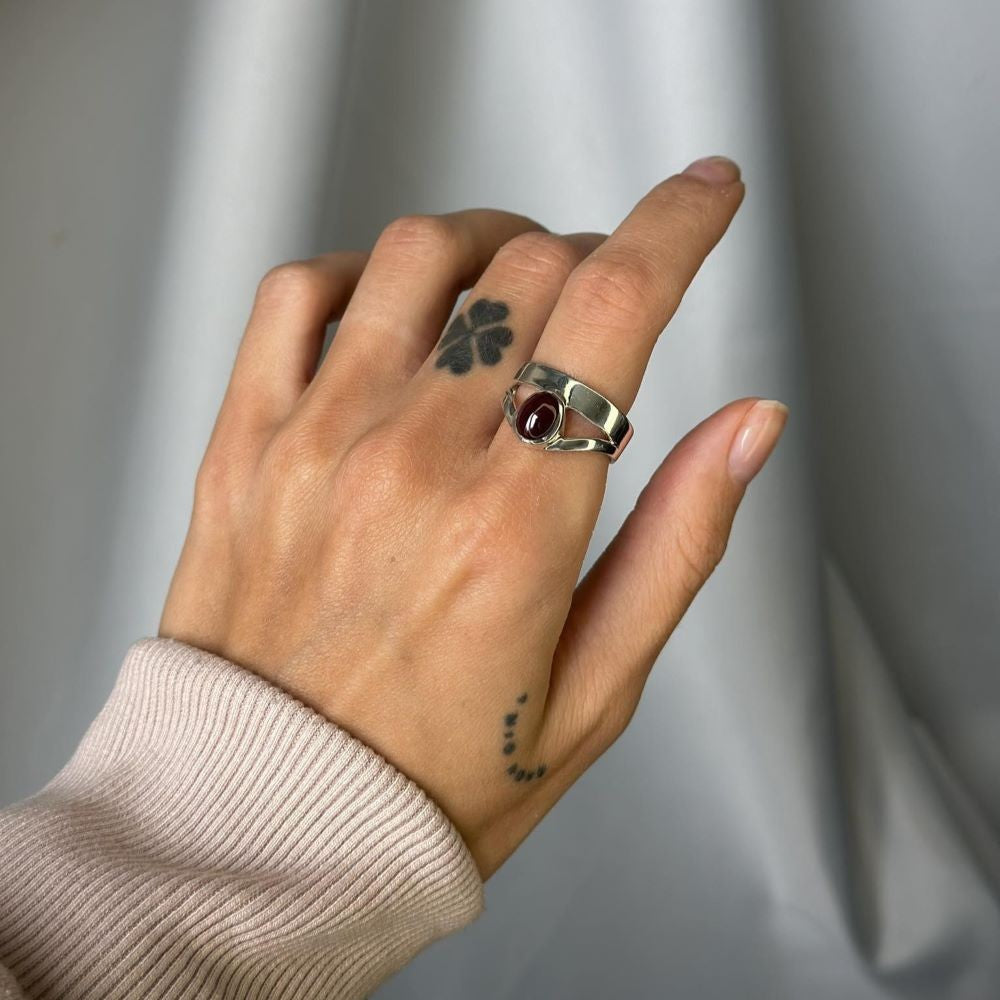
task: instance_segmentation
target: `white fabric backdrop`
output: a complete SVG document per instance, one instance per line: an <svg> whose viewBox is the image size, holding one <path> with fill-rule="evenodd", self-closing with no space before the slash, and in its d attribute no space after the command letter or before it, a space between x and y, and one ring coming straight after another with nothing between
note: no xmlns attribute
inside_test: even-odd
<svg viewBox="0 0 1000 1000"><path fill-rule="evenodd" d="M0 469L0 801L30 793L60 767L106 695L128 642L153 631L187 522L192 483L257 278L274 262L334 247L366 244L399 213L491 204L531 214L556 230L609 229L654 182L702 153L725 152L740 160L749 186L744 209L661 341L635 411L636 440L614 471L592 552L606 544L662 454L690 425L730 398L750 393L784 398L794 414L785 441L744 502L727 558L664 653L631 728L487 886L488 913L469 930L434 947L381 991L384 997L932 998L986 1000L1000 995L1000 701L996 498L1000 493L1000 416L994 398L1000 367L1000 199L997 195L1000 8L983 0L944 4L595 0L331 3L327 0L53 0L32 4L0 1Z"/></svg>

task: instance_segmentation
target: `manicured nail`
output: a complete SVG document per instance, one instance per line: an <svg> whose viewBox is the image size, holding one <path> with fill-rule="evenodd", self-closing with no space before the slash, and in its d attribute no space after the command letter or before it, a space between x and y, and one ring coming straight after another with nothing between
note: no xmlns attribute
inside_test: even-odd
<svg viewBox="0 0 1000 1000"><path fill-rule="evenodd" d="M750 482L762 468L778 441L786 424L789 409L782 403L775 400L759 400L748 411L731 445L728 462L730 474L734 481L744 485Z"/></svg>
<svg viewBox="0 0 1000 1000"><path fill-rule="evenodd" d="M740 168L735 162L723 156L711 156L694 161L682 172L687 175L694 176L711 184L724 185L738 181L741 176Z"/></svg>

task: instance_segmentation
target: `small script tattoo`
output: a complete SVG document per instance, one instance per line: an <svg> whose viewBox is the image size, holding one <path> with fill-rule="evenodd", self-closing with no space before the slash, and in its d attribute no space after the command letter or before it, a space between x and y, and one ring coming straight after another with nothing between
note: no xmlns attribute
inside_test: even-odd
<svg viewBox="0 0 1000 1000"><path fill-rule="evenodd" d="M515 709L503 716L503 739L502 752L504 756L511 757L516 751L516 728L519 717L519 711ZM547 772L547 765L541 763L532 769L523 768L516 760L507 767L506 772L514 781L531 781L541 777ZM516 700L518 706L524 705L528 699L528 695L525 691Z"/></svg>
<svg viewBox="0 0 1000 1000"><path fill-rule="evenodd" d="M455 375L466 374L472 369L477 359L484 365L493 366L501 360L503 349L512 343L513 333L509 326L503 325L509 314L509 307L503 302L480 298L465 312L460 314L453 319L438 343L439 354L435 367L448 369Z"/></svg>

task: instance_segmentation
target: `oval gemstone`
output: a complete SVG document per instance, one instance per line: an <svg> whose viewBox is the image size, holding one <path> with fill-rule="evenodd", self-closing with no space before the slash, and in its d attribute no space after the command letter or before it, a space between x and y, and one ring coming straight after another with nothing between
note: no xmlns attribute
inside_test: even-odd
<svg viewBox="0 0 1000 1000"><path fill-rule="evenodd" d="M522 437L535 441L543 440L552 433L559 418L560 408L560 399L548 391L539 391L526 398L517 409L516 420L516 429Z"/></svg>

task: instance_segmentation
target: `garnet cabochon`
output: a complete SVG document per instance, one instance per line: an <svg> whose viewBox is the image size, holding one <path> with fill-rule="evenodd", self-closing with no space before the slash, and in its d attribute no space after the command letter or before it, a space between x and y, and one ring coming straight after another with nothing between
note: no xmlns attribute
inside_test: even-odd
<svg viewBox="0 0 1000 1000"><path fill-rule="evenodd" d="M539 391L527 397L517 408L515 426L519 435L529 440L536 441L544 440L554 431L559 420L561 407L559 398L549 391Z"/></svg>

